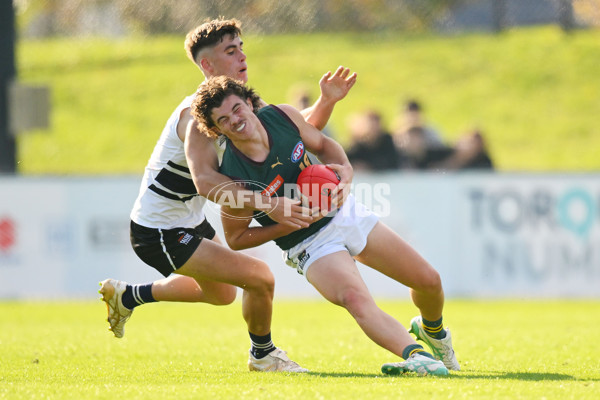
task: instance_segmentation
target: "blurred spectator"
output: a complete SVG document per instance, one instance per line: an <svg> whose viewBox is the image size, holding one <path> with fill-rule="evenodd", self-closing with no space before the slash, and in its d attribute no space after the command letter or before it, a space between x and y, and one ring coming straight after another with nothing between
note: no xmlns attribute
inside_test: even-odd
<svg viewBox="0 0 600 400"><path fill-rule="evenodd" d="M447 162L449 168L460 169L493 169L493 164L488 151L486 143L480 130L476 129L471 132L463 136L456 144L454 150L454 155Z"/></svg>
<svg viewBox="0 0 600 400"><path fill-rule="evenodd" d="M390 133L383 127L381 114L372 110L362 114L358 115L352 118L350 122L351 137L352 141L346 151L349 159L355 170L379 171L384 170L397 169L400 165L400 158Z"/></svg>
<svg viewBox="0 0 600 400"><path fill-rule="evenodd" d="M472 169L492 169L493 165L488 153L483 137L480 132L476 130L462 137L454 147L444 145L433 147L427 145L426 135L425 130L421 127L413 127L406 131L401 144L400 149L404 157L403 158L402 168L415 169L428 169L449 170Z"/></svg>
<svg viewBox="0 0 600 400"><path fill-rule="evenodd" d="M427 124L423 114L422 105L416 100L410 100L405 103L400 120L396 122L396 126L394 136L395 142L401 142L406 139L405 136L409 129L416 127L422 128L424 133L425 145L431 148L440 147L444 147L444 144L440 135L437 130Z"/></svg>
<svg viewBox="0 0 600 400"><path fill-rule="evenodd" d="M482 134L477 130L469 133L460 138L454 146L445 144L437 131L428 125L423 115L422 105L417 100L410 100L405 103L401 121L397 124L397 128L393 138L398 151L403 156L401 168L459 170L457 169L493 168Z"/></svg>
<svg viewBox="0 0 600 400"><path fill-rule="evenodd" d="M429 146L426 137L426 130L420 126L413 126L404 131L400 137L396 136L396 144L400 152L403 156L402 168L411 169L426 169L433 168L433 164L442 161L450 156L453 152L451 148L443 145Z"/></svg>

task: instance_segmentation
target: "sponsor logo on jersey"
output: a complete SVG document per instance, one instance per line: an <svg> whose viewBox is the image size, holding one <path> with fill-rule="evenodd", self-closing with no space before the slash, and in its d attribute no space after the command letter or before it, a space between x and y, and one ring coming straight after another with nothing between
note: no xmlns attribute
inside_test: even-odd
<svg viewBox="0 0 600 400"><path fill-rule="evenodd" d="M274 179L261 193L261 194L265 196L272 197L282 185L284 181L281 175L277 175Z"/></svg>
<svg viewBox="0 0 600 400"><path fill-rule="evenodd" d="M181 244L186 245L191 241L193 237L191 234L181 231L180 234L183 234L178 238L178 242Z"/></svg>
<svg viewBox="0 0 600 400"><path fill-rule="evenodd" d="M292 162L296 163L297 162L301 159L304 153L304 145L302 141L301 141L297 143L292 152L291 158Z"/></svg>
<svg viewBox="0 0 600 400"><path fill-rule="evenodd" d="M277 156L277 160L275 164L274 162L271 166L272 169L279 165L283 165L283 163L279 161L279 159Z"/></svg>

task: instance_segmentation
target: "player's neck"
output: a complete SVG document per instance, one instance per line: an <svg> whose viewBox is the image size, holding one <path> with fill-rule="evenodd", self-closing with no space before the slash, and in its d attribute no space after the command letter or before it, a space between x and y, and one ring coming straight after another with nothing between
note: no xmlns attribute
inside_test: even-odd
<svg viewBox="0 0 600 400"><path fill-rule="evenodd" d="M246 140L245 139L237 138L231 141L235 147L247 157L256 162L263 162L267 157L270 151L268 135L262 124L256 130L254 135Z"/></svg>

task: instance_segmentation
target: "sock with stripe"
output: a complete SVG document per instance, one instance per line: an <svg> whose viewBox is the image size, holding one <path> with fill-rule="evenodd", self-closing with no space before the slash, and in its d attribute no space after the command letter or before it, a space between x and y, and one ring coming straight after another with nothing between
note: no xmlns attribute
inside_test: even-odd
<svg viewBox="0 0 600 400"><path fill-rule="evenodd" d="M272 351L276 349L271 339L271 335L269 332L267 335L261 336L255 335L249 332L250 337L252 346L250 350L252 355L257 359L263 358L267 355Z"/></svg>
<svg viewBox="0 0 600 400"><path fill-rule="evenodd" d="M427 335L435 339L442 339L446 337L446 332L443 328L443 317L441 317L436 321L429 321L423 318L422 319L423 330L427 333Z"/></svg>
<svg viewBox="0 0 600 400"><path fill-rule="evenodd" d="M148 303L157 302L152 295L152 283L148 284L127 285L125 290L122 296L122 302L125 307L131 310L140 305Z"/></svg>
<svg viewBox="0 0 600 400"><path fill-rule="evenodd" d="M420 353L419 354L432 359L435 359L432 354L429 353L424 350L423 346L422 346L418 344L414 344L406 347L404 349L402 353L402 357L406 360L411 356L416 353Z"/></svg>

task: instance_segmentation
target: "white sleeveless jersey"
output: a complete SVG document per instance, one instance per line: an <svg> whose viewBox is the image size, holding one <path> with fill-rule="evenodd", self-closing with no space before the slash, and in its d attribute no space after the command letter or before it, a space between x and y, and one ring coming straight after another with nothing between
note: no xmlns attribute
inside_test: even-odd
<svg viewBox="0 0 600 400"><path fill-rule="evenodd" d="M194 227L202 223L205 218L203 208L206 202L205 198L198 195L190 174L185 155L184 144L177 134L177 127L182 111L192 105L194 94L185 98L170 116L157 143L146 167L138 195L130 215L131 220L140 225L150 228L170 229L179 227L188 228Z"/></svg>

